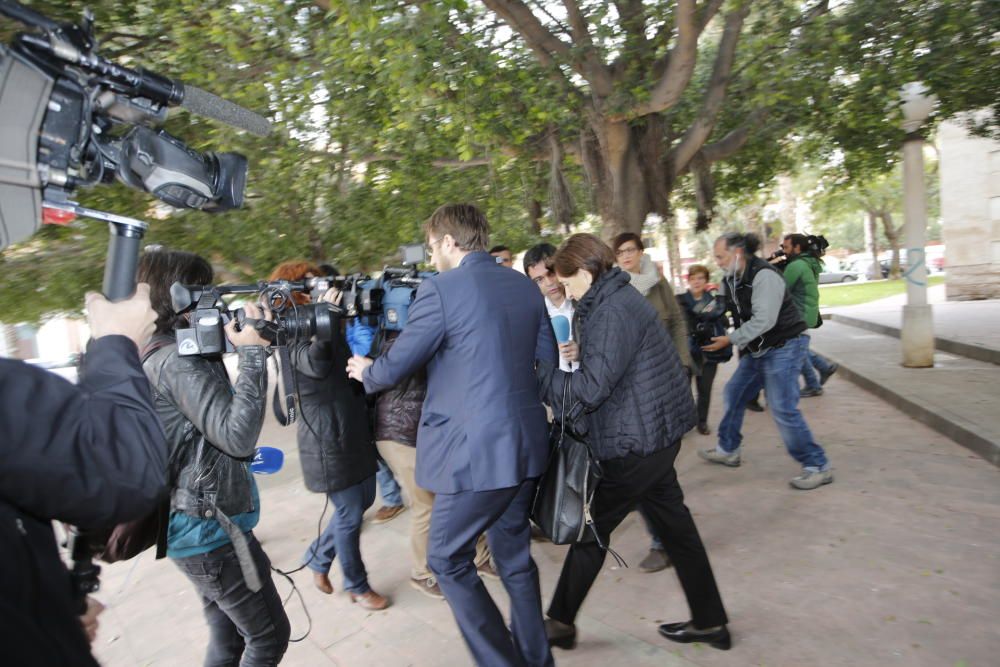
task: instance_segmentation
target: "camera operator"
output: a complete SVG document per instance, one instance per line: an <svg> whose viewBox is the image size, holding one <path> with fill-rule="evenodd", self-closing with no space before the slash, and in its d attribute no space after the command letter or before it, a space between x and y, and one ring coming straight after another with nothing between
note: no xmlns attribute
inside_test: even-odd
<svg viewBox="0 0 1000 667"><path fill-rule="evenodd" d="M364 512L374 503L376 488L376 454L370 424L367 401L362 387L350 381L341 370L352 355L335 316L332 340L314 339L292 343L289 352L300 400L300 418L297 423L297 437L304 482L309 491L326 494L335 511L322 534L306 550L302 560L312 572L316 587L326 595L334 592L328 575L335 558L339 558L345 589L356 604L370 611L385 610L390 601L370 587L360 548L360 537ZM318 275L321 269L306 262L285 262L275 268L269 279L298 281ZM330 288L318 300L335 305L341 296L335 288ZM307 294L293 293L292 298L297 305L304 305L309 299Z"/></svg>
<svg viewBox="0 0 1000 667"><path fill-rule="evenodd" d="M741 350L739 366L725 387L725 413L719 428L717 447L698 451L701 458L735 468L741 464L742 423L748 399L763 386L767 394L771 413L790 455L803 466L802 473L789 482L795 489L810 490L833 481L833 474L823 448L815 440L798 407L799 395L798 379L807 347L807 339L802 334L806 326L779 271L766 261L754 255L761 241L756 235L731 232L718 237L714 246L715 260L724 273L723 288L736 328L730 335L712 337L712 343L701 348L706 352L718 351L732 344Z"/></svg>
<svg viewBox="0 0 1000 667"><path fill-rule="evenodd" d="M147 285L139 285L133 298L113 304L98 294L87 294L87 315L92 337L83 360L78 387L56 375L16 360L0 359L0 531L0 644L5 664L95 666L88 643L95 631L100 605L88 598L88 613L81 619L81 599L74 598L70 575L61 560L51 524L54 519L85 528L97 528L142 517L153 510L165 490L167 448L138 355L138 347L144 344L152 331L154 318Z"/></svg>
<svg viewBox="0 0 1000 667"><path fill-rule="evenodd" d="M155 393L155 404L176 462L168 528L167 555L196 587L211 634L205 664L256 666L277 665L286 650L291 628L271 577L270 562L252 532L260 517L260 497L249 468L265 415L267 380L266 363L267 343L251 325L237 329L235 319L226 324L226 335L239 354L239 376L233 386L221 358L178 355L174 327L188 316L175 314L170 295L171 284L206 285L212 282L213 270L206 260L187 252L163 250L145 253L139 261L138 277L149 283L156 317L156 332L146 351L143 367ZM247 319L259 320L264 316L256 305L245 305Z"/></svg>
<svg viewBox="0 0 1000 667"><path fill-rule="evenodd" d="M822 320L819 314L819 277L822 267L822 258L825 241L822 237L808 236L801 234L789 234L783 238L782 248L787 257L784 273L785 280L794 302L799 309L807 326L812 329L821 326ZM838 365L830 362L808 349L809 338L806 334L807 349L802 368L802 375L807 386L799 393L803 397L821 396L823 392L822 386L837 369ZM818 379L816 373L817 369L819 373Z"/></svg>

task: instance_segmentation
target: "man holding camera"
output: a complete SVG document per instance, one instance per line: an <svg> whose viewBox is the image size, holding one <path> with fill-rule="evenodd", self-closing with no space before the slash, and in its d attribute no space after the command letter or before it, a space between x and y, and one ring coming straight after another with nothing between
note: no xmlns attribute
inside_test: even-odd
<svg viewBox="0 0 1000 667"><path fill-rule="evenodd" d="M138 350L150 336L155 318L147 285L139 285L133 298L113 304L98 294L87 294L88 321L92 337L82 363L79 387L51 373L15 360L0 359L0 529L0 644L5 664L28 666L97 666L88 646L96 630L96 614L101 607L74 592L69 572L61 561L51 522L62 521L84 528L98 528L142 517L155 509L166 487L167 446L153 406L150 389L140 365Z"/></svg>
<svg viewBox="0 0 1000 667"><path fill-rule="evenodd" d="M724 272L723 288L736 329L728 335L713 337L710 345L701 348L705 353L720 350L731 344L741 349L739 365L725 387L725 413L718 431L719 438L716 448L699 450L699 456L707 461L733 467L741 465L742 424L747 402L764 385L771 412L788 452L802 467L802 473L790 481L792 488L809 490L833 482L833 473L823 448L816 442L798 407L799 396L798 377L805 355L808 339L802 335L806 326L779 271L766 261L754 255L760 243L756 235L731 232L718 237L714 246L715 261Z"/></svg>
<svg viewBox="0 0 1000 667"><path fill-rule="evenodd" d="M439 275L422 282L410 310L408 324L388 352L374 361L356 355L348 364L349 376L363 382L368 393L394 386L422 367L427 367L428 385L417 436L416 483L435 494L428 546L428 563L453 612L476 664L493 666L550 666L553 662L543 624L537 569L530 555L529 513L538 477L543 473L548 457L547 424L534 373L536 359L556 364L556 347L545 306L537 288L519 272L503 270L487 252L489 228L484 216L475 206L461 204L441 206L425 224L426 237ZM478 575L474 562L476 539L485 531L503 584L511 597L511 631Z"/></svg>
<svg viewBox="0 0 1000 667"><path fill-rule="evenodd" d="M818 279L822 266L821 258L827 243L823 237L809 236L801 234L789 234L784 237L782 246L786 259L783 274L794 303L799 309L807 326L812 329L821 326L822 322L819 312L819 298ZM803 363L802 374L807 386L799 392L802 397L820 396L823 392L822 385L838 370L838 365L829 361L807 349L806 356ZM816 371L820 371L817 379Z"/></svg>

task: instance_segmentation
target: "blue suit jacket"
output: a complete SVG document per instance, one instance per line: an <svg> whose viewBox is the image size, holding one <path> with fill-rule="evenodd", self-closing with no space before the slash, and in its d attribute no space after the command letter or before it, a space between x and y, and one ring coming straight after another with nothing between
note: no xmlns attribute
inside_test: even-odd
<svg viewBox="0 0 1000 667"><path fill-rule="evenodd" d="M548 428L534 370L536 359L557 363L557 349L542 295L534 284L522 274L497 264L486 252L472 252L463 259L459 267L424 281L417 291L406 326L392 347L364 372L364 387L369 394L390 388L426 364L428 383L417 439L416 481L420 486L437 494L509 488L543 473L548 457Z"/></svg>

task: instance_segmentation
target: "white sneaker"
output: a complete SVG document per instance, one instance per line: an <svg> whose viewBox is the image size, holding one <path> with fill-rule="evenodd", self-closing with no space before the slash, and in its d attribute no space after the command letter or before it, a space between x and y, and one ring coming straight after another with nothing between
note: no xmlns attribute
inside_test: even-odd
<svg viewBox="0 0 1000 667"><path fill-rule="evenodd" d="M823 485L831 483L834 481L832 469L824 471L808 471L804 470L800 475L790 480L790 485L796 489L805 490L811 490Z"/></svg>
<svg viewBox="0 0 1000 667"><path fill-rule="evenodd" d="M703 459L707 461L724 465L730 467L740 467L741 461L740 448L729 454L719 452L715 447L708 449L702 449L698 451L698 455Z"/></svg>

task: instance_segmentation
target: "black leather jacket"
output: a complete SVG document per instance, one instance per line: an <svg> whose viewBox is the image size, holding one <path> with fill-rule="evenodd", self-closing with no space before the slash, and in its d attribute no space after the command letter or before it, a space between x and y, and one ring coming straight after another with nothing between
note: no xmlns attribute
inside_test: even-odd
<svg viewBox="0 0 1000 667"><path fill-rule="evenodd" d="M155 406L171 449L175 479L171 492L171 510L206 518L214 517L218 511L229 517L253 510L250 472L249 468L265 415L267 380L265 347L259 346L238 347L238 378L233 386L221 360L211 360L197 356L178 356L176 342L157 335L150 345L165 345L145 358L143 368L153 388Z"/></svg>

